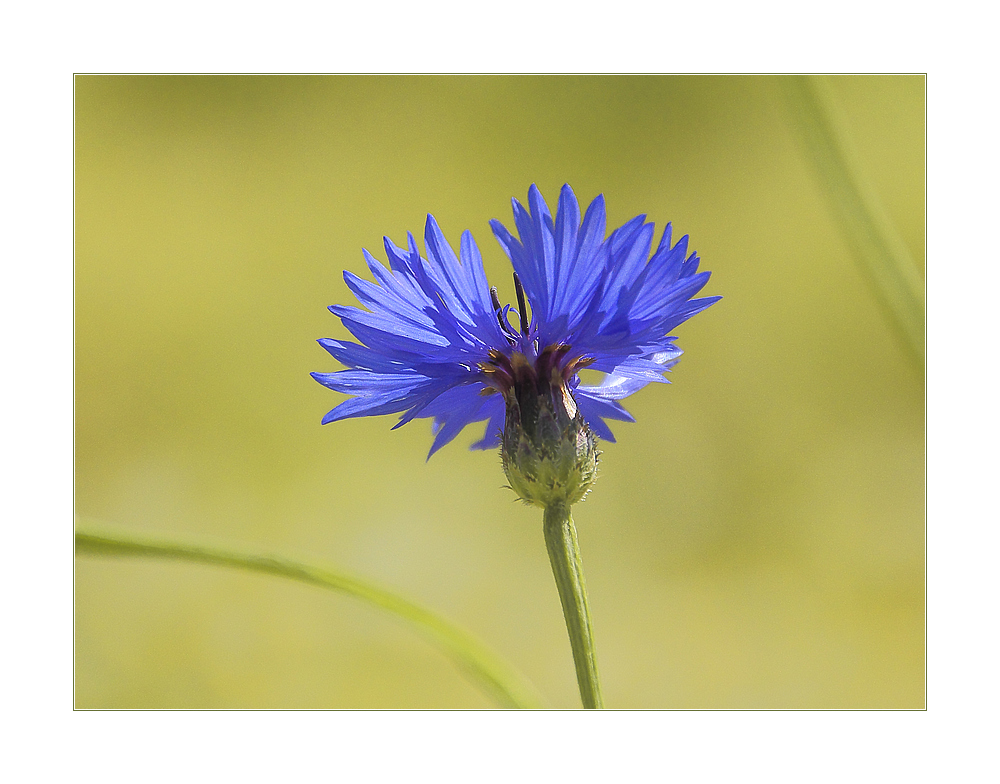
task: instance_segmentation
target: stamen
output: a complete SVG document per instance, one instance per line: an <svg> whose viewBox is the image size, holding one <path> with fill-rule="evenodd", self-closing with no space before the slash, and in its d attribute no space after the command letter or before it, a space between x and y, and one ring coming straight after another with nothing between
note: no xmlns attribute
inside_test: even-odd
<svg viewBox="0 0 1000 784"><path fill-rule="evenodd" d="M491 287L490 292L491 300L499 326L502 332L510 345L516 344L516 335L513 335L510 328L505 322L503 308L500 304L496 287Z"/></svg>
<svg viewBox="0 0 1000 784"><path fill-rule="evenodd" d="M594 357L582 356L567 364L564 370L567 376L567 377L584 369L595 363L597 359Z"/></svg>
<svg viewBox="0 0 1000 784"><path fill-rule="evenodd" d="M529 325L527 318L527 312L523 287L516 272L515 271L513 276L518 304L520 323L522 335L528 335Z"/></svg>

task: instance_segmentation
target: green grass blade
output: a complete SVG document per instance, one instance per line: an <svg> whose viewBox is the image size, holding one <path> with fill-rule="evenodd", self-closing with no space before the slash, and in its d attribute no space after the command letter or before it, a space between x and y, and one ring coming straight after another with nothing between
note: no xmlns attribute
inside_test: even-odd
<svg viewBox="0 0 1000 784"><path fill-rule="evenodd" d="M277 555L255 553L211 546L171 538L138 536L126 531L91 528L77 524L76 539L76 554L149 557L180 560L230 567L287 578L343 593L362 600L408 621L452 659L468 677L500 706L512 708L532 708L540 706L541 700L532 685L519 673L474 636L430 610L371 583L326 567L304 563Z"/></svg>
<svg viewBox="0 0 1000 784"><path fill-rule="evenodd" d="M781 78L801 135L839 223L879 303L920 369L924 368L925 326L925 307L924 288L919 269L863 171L846 128L846 122L835 100L826 77L806 75Z"/></svg>

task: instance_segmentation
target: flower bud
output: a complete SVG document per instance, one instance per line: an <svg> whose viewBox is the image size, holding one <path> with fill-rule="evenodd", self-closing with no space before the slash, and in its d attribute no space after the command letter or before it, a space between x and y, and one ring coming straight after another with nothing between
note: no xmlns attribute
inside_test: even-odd
<svg viewBox="0 0 1000 784"><path fill-rule="evenodd" d="M596 480L598 456L595 436L585 422L559 365L562 352L558 348L545 350L532 367L525 356L517 352L510 357L514 383L504 391L506 417L501 450L503 466L511 488L527 503L548 507L554 505L570 505L582 499Z"/></svg>

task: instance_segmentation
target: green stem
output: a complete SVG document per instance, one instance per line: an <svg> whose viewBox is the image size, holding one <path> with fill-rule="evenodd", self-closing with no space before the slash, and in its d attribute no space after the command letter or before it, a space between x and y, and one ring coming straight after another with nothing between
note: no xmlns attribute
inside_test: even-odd
<svg viewBox="0 0 1000 784"><path fill-rule="evenodd" d="M546 544L561 602L571 644L583 708L603 708L594 648L592 627L585 585L582 562L576 530L569 507L554 504L545 508L543 525Z"/></svg>
<svg viewBox="0 0 1000 784"><path fill-rule="evenodd" d="M819 176L834 213L877 300L904 343L918 368L924 367L924 286L917 266L872 186L865 176L846 127L847 123L834 98L828 79L820 76L792 76L781 79L806 148Z"/></svg>
<svg viewBox="0 0 1000 784"><path fill-rule="evenodd" d="M539 707L538 694L525 678L471 634L429 610L372 584L327 568L303 563L279 556L216 548L197 543L139 536L123 531L93 530L77 525L76 548L78 554L141 556L183 560L231 567L288 578L350 595L396 615L410 622L457 663L473 681L502 707L519 708Z"/></svg>

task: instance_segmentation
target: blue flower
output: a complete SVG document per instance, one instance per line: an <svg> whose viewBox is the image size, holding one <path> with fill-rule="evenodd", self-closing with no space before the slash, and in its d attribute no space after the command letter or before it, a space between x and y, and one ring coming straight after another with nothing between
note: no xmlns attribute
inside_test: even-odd
<svg viewBox="0 0 1000 784"><path fill-rule="evenodd" d="M688 236L671 245L671 227L668 223L652 256L653 226L640 214L605 237L606 214L603 196L596 197L583 216L571 187L563 186L554 220L537 187L530 186L527 209L513 199L516 238L497 220L490 225L513 265L517 304L502 306L486 279L480 253L469 231L463 233L458 257L445 239L435 219L428 214L424 237L426 258L422 257L411 233L405 250L384 239L389 269L364 250L374 283L345 271L345 281L365 309L336 305L329 308L359 342L323 339L318 342L348 369L311 375L324 386L354 396L338 405L323 418L323 424L347 418L403 412L396 428L417 417L433 417L435 437L428 457L473 422L487 421L484 437L473 448L497 447L512 405L524 384L563 396L571 418L579 414L596 436L614 442L607 420L635 421L619 402L652 382L666 383L665 375L681 354L670 331L720 298L692 299L708 281L710 272L698 272L698 255L687 255ZM578 372L586 366L606 374L599 385L581 385Z"/></svg>

